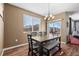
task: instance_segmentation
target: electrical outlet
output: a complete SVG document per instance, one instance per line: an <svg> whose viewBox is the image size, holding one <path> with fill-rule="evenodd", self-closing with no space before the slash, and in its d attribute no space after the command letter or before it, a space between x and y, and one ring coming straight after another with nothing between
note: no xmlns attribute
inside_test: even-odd
<svg viewBox="0 0 79 59"><path fill-rule="evenodd" d="M25 34L28 32L23 32Z"/></svg>
<svg viewBox="0 0 79 59"><path fill-rule="evenodd" d="M14 40L17 42L18 40L19 39Z"/></svg>

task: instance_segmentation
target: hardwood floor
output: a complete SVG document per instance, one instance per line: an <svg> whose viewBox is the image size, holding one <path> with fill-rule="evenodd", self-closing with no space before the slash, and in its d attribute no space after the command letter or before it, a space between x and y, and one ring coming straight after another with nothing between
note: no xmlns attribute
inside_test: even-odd
<svg viewBox="0 0 79 59"><path fill-rule="evenodd" d="M3 57L4 56L27 56L28 54L27 55L28 51L28 50L27 46L21 46L23 47L15 48L10 50L4 51Z"/></svg>
<svg viewBox="0 0 79 59"><path fill-rule="evenodd" d="M61 44L61 49L62 47L61 51L57 52L58 53L54 55L56 56L79 56L79 46L77 45L65 44ZM5 51L4 52L4 56L27 56L28 50L27 46L23 46L23 47L16 48L11 50Z"/></svg>
<svg viewBox="0 0 79 59"><path fill-rule="evenodd" d="M61 44L61 46L62 50L60 50L64 52L63 53L59 53L59 51L56 55L60 56L58 55L63 56L79 56L79 45L75 45L67 44Z"/></svg>

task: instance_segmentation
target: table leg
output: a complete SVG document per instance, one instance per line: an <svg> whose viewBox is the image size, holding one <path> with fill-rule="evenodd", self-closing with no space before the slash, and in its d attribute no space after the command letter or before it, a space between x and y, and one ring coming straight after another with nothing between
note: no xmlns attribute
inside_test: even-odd
<svg viewBox="0 0 79 59"><path fill-rule="evenodd" d="M43 50L42 43L38 44L40 45L39 50L39 55L42 56L43 56Z"/></svg>
<svg viewBox="0 0 79 59"><path fill-rule="evenodd" d="M59 50L61 50L61 44L59 42Z"/></svg>
<svg viewBox="0 0 79 59"><path fill-rule="evenodd" d="M59 39L59 50L61 50L61 36Z"/></svg>

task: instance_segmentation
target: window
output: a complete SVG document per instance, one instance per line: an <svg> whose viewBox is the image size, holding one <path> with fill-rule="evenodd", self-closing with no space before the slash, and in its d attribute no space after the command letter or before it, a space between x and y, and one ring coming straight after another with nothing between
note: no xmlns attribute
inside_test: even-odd
<svg viewBox="0 0 79 59"><path fill-rule="evenodd" d="M33 31L39 31L40 19L35 17L33 17L32 21L33 19Z"/></svg>
<svg viewBox="0 0 79 59"><path fill-rule="evenodd" d="M40 18L27 15L23 15L23 23L25 31L30 32L39 31L40 19Z"/></svg>
<svg viewBox="0 0 79 59"><path fill-rule="evenodd" d="M59 21L53 21L48 23L48 32L58 34L60 34L61 25L61 21L57 20Z"/></svg>
<svg viewBox="0 0 79 59"><path fill-rule="evenodd" d="M24 14L23 19L23 23L25 31L30 32L28 31L32 31L32 21L31 16L25 16Z"/></svg>

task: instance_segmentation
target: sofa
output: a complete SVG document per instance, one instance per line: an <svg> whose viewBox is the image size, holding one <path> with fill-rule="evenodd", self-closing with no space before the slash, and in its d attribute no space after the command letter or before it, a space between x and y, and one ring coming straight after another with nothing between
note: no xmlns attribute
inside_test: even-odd
<svg viewBox="0 0 79 59"><path fill-rule="evenodd" d="M68 41L72 44L74 44L79 45L79 36L75 36L69 35L68 37Z"/></svg>

